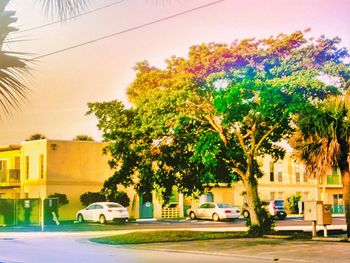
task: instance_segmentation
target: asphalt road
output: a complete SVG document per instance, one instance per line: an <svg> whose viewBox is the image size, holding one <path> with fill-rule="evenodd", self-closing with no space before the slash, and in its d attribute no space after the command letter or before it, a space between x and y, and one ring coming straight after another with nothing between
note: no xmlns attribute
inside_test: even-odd
<svg viewBox="0 0 350 263"><path fill-rule="evenodd" d="M246 220L243 218L233 221L225 221L215 222L208 220L172 220L152 221L136 222L124 224L115 224L111 223L104 225L96 223L84 223L80 224L64 223L58 226L53 225L45 226L45 231L48 232L68 232L72 231L76 232L85 231L105 231L122 230L145 229L168 229L179 228L183 229L194 228L201 228L210 229L227 228L233 230L240 231L245 230L245 226ZM295 217L289 217L285 220L277 220L276 225L277 229L288 230L286 229L297 230L311 230L311 222L305 222L301 216L297 216ZM1 236L1 232L36 232L41 231L41 226L34 226L28 227L18 226L16 227L0 227L0 238ZM333 217L333 222L329 229L345 229L345 217Z"/></svg>
<svg viewBox="0 0 350 263"><path fill-rule="evenodd" d="M95 224L65 224L58 226L47 226L44 232L40 232L40 227L0 227L0 263L10 263L72 262L76 263L83 262L158 263L196 262L200 263L213 262L245 262L249 263L278 261L279 262L350 262L350 254L349 243L338 242L293 241L270 239L240 239L199 241L121 246L113 246L91 243L88 238L98 236L112 235L135 230L164 229L197 229L231 231L245 230L245 219L240 219L234 222L216 222L204 220L176 220L149 222L136 222L128 224L109 224L105 225ZM302 230L309 227L311 230L310 222L305 222L299 217L294 217L277 222L277 228ZM333 221L333 229L342 228L345 223L344 218L336 217Z"/></svg>

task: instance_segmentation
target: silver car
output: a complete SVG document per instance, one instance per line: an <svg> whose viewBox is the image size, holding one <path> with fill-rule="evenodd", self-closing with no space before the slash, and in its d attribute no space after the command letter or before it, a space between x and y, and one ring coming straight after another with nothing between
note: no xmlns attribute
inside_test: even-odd
<svg viewBox="0 0 350 263"><path fill-rule="evenodd" d="M103 224L109 221L114 221L121 220L125 222L129 220L129 216L127 208L124 207L118 203L108 202L99 202L90 204L88 207L77 212L76 217L78 222L88 221L99 222Z"/></svg>
<svg viewBox="0 0 350 263"><path fill-rule="evenodd" d="M208 203L204 203L198 208L190 209L188 210L188 214L191 219L197 219L195 218L204 219L212 219L213 221L217 221L226 219L230 219L232 220L236 219L240 217L240 210L236 207L223 203L222 203L206 202Z"/></svg>

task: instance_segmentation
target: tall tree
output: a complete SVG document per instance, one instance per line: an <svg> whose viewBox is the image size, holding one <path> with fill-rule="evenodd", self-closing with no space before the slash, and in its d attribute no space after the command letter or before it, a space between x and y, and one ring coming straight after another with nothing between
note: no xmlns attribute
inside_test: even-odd
<svg viewBox="0 0 350 263"><path fill-rule="evenodd" d="M304 161L309 175L320 176L326 175L332 167L338 167L341 173L343 188L345 212L345 216L347 225L347 235L350 239L350 173L349 169L350 145L350 92L348 89L344 95L333 96L313 107L310 107L299 115L296 120L298 128L291 140L291 144L295 149L295 154L298 159Z"/></svg>
<svg viewBox="0 0 350 263"><path fill-rule="evenodd" d="M118 171L106 183L106 187L115 187L119 182L127 186L134 184L140 194L156 189L166 201L171 195L172 186L177 186L180 192L187 194L199 193L219 182L228 184L241 180L245 188L252 226L258 230L267 222L258 195L258 178L263 175L258 164L258 159L269 153L275 160L284 156L284 150L275 143L288 138L293 129L291 125L291 117L307 105L338 92L337 87L327 84L319 78L319 74L336 75L340 71L334 69L343 64L342 58L347 56L346 50L337 48L340 39L329 39L321 37L315 41L307 40L302 32L298 31L290 35L281 34L276 37L261 40L249 39L227 45L211 43L192 47L188 55L188 59L173 57L167 60L167 68L163 70L152 67L145 61L136 65L136 78L127 91L133 107L127 110L121 102L89 103L89 114L95 114L98 119L98 126L103 132L104 139L111 142L109 149L113 158L109 164Z"/></svg>

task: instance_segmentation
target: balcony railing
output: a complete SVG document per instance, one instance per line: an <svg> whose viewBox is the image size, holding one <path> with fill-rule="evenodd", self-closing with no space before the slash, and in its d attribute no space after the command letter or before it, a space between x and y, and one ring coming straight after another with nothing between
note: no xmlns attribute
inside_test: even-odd
<svg viewBox="0 0 350 263"><path fill-rule="evenodd" d="M0 170L0 187L4 187L19 186L20 184L20 170L18 169L9 169L5 170Z"/></svg>
<svg viewBox="0 0 350 263"><path fill-rule="evenodd" d="M328 175L327 178L327 185L340 185L342 184L341 177L341 176L337 174L335 175Z"/></svg>

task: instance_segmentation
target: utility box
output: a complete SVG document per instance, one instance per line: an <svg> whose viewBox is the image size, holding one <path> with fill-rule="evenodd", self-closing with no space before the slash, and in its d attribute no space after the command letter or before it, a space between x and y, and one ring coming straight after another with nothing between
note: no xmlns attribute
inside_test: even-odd
<svg viewBox="0 0 350 263"><path fill-rule="evenodd" d="M317 221L317 217L318 215L317 211L317 207L320 203L322 205L323 202L321 201L305 201L304 204L304 220L307 221Z"/></svg>
<svg viewBox="0 0 350 263"><path fill-rule="evenodd" d="M323 201L307 201L305 202L304 213L304 220L307 221L314 221L319 225L328 225L332 224L332 208L330 204L323 204Z"/></svg>
<svg viewBox="0 0 350 263"><path fill-rule="evenodd" d="M331 225L332 223L332 206L329 204L318 204L317 207L317 224L320 225Z"/></svg>

